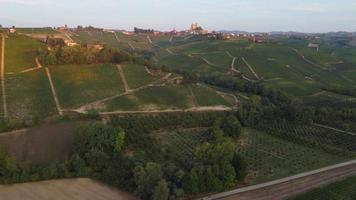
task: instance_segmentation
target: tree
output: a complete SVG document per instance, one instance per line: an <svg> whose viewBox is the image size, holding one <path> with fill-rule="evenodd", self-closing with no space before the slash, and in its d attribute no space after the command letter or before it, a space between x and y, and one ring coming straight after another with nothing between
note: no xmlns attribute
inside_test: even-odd
<svg viewBox="0 0 356 200"><path fill-rule="evenodd" d="M234 115L230 115L223 121L222 126L222 128L224 132L224 133L233 138L237 138L236 139L240 136L242 129L241 123L239 121Z"/></svg>
<svg viewBox="0 0 356 200"><path fill-rule="evenodd" d="M162 170L161 165L158 164L153 162L148 162L145 167L141 166L137 166L134 170L134 177L136 185L137 185L136 194L143 199L150 199L153 194L154 188L163 177L163 173Z"/></svg>
<svg viewBox="0 0 356 200"><path fill-rule="evenodd" d="M168 183L163 179L161 179L158 183L154 189L153 196L152 200L167 200L169 196L170 190L169 192Z"/></svg>
<svg viewBox="0 0 356 200"><path fill-rule="evenodd" d="M73 154L75 155L71 156L69 163L69 170L71 171L73 175L78 176L82 176L86 174L86 166L85 161L77 154Z"/></svg>
<svg viewBox="0 0 356 200"><path fill-rule="evenodd" d="M16 164L14 160L5 150L1 145L0 148L0 178L2 178L6 176L9 176L15 168L16 166Z"/></svg>
<svg viewBox="0 0 356 200"><path fill-rule="evenodd" d="M247 164L243 158L239 155L235 153L234 157L232 161L232 164L235 170L235 171L237 178L238 181L243 181L245 178L247 174Z"/></svg>
<svg viewBox="0 0 356 200"><path fill-rule="evenodd" d="M116 139L115 150L118 152L120 152L123 148L125 141L125 133L123 129L120 129L119 133L118 134Z"/></svg>

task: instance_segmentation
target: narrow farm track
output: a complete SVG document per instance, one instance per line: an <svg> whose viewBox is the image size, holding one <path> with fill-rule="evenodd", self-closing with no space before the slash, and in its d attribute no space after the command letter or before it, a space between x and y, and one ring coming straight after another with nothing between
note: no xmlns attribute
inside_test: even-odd
<svg viewBox="0 0 356 200"><path fill-rule="evenodd" d="M36 67L30 68L22 71L19 73L24 73L36 70L43 68L43 67L39 61L37 56L35 59Z"/></svg>
<svg viewBox="0 0 356 200"><path fill-rule="evenodd" d="M197 99L191 87L189 87L190 96L191 96L193 103L195 107L199 107L199 104Z"/></svg>
<svg viewBox="0 0 356 200"><path fill-rule="evenodd" d="M1 69L1 87L2 91L3 109L3 114L4 118L7 118L8 114L7 109L6 92L5 85L5 79L4 75L5 69L5 35L3 34L1 34L2 41L1 44L1 63L0 61L1 67L0 65Z"/></svg>
<svg viewBox="0 0 356 200"><path fill-rule="evenodd" d="M229 57L234 58L234 56L232 56L232 55L229 51L225 51L225 52Z"/></svg>
<svg viewBox="0 0 356 200"><path fill-rule="evenodd" d="M147 39L150 44L154 44L153 43L149 35L147 35Z"/></svg>
<svg viewBox="0 0 356 200"><path fill-rule="evenodd" d="M166 51L172 55L174 55L174 54L170 49L166 48Z"/></svg>
<svg viewBox="0 0 356 200"><path fill-rule="evenodd" d="M305 57L305 56L296 49L294 48L292 48L296 53L297 54L306 62L309 64L310 64L319 68L325 70L323 67L313 62L306 58Z"/></svg>
<svg viewBox="0 0 356 200"><path fill-rule="evenodd" d="M104 117L104 116L117 115L121 115L140 114L149 114L168 113L173 113L192 112L220 112L233 111L233 109L229 107L225 106L210 106L206 107L194 107L187 109L173 109L159 110L139 111L124 111L104 112L100 112L100 115Z"/></svg>
<svg viewBox="0 0 356 200"><path fill-rule="evenodd" d="M168 79L172 74L170 73L160 79L155 81L150 84L142 86L138 88L116 95L109 97L84 105L77 109L70 109L64 110L62 111L76 112L81 113L85 113L85 112L88 108L92 108L94 106L104 102L107 101L123 96L128 95L146 88L154 86L158 83L162 82Z"/></svg>
<svg viewBox="0 0 356 200"><path fill-rule="evenodd" d="M118 64L117 67L119 74L121 78L122 82L124 86L125 92L127 92L131 91L127 82L126 78L122 69L122 66Z"/></svg>
<svg viewBox="0 0 356 200"><path fill-rule="evenodd" d="M261 79L259 77L252 67L246 60L244 57L241 57L243 61L248 67L250 70L254 75L257 79L257 80Z"/></svg>
<svg viewBox="0 0 356 200"><path fill-rule="evenodd" d="M120 41L115 31L113 33L117 41L117 42L121 42Z"/></svg>
<svg viewBox="0 0 356 200"><path fill-rule="evenodd" d="M356 136L356 134L351 132L344 131L340 129L334 128L326 125L318 124L314 124L315 126L331 130L342 133L347 134L354 136Z"/></svg>
<svg viewBox="0 0 356 200"><path fill-rule="evenodd" d="M145 68L146 72L152 76L155 76L148 68L146 65Z"/></svg>
<svg viewBox="0 0 356 200"><path fill-rule="evenodd" d="M235 69L235 63L237 58L235 57L234 56L231 64L231 69L233 72L242 73L240 71Z"/></svg>
<svg viewBox="0 0 356 200"><path fill-rule="evenodd" d="M54 86L50 72L48 68L48 67L45 68L46 74L47 76L49 81L52 93L55 103L56 107L58 111L59 115L63 115L63 112L61 108L57 94Z"/></svg>
<svg viewBox="0 0 356 200"><path fill-rule="evenodd" d="M212 199L235 200L284 200L294 196L311 190L336 181L341 180L348 177L356 175L356 160L351 161L319 169L289 177L253 186L238 189L209 196L202 199L208 200Z"/></svg>
<svg viewBox="0 0 356 200"><path fill-rule="evenodd" d="M135 50L135 48L129 41L128 44L132 50Z"/></svg>

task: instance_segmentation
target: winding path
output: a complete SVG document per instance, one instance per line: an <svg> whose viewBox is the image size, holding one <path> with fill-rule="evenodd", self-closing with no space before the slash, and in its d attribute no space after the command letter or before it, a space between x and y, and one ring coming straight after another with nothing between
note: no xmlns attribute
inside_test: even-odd
<svg viewBox="0 0 356 200"><path fill-rule="evenodd" d="M3 108L3 112L4 118L7 118L8 114L7 109L6 92L5 85L5 79L4 75L5 69L5 35L1 33L2 42L1 43L1 77L1 84L2 94Z"/></svg>
<svg viewBox="0 0 356 200"><path fill-rule="evenodd" d="M309 64L310 64L319 68L325 70L323 67L313 62L308 59L301 53L296 49L294 48L292 48L303 60Z"/></svg>
<svg viewBox="0 0 356 200"><path fill-rule="evenodd" d="M326 167L308 172L269 182L257 185L251 186L216 194L203 198L205 200L221 199L226 200L283 200L319 187L348 177L356 175L356 160L351 161Z"/></svg>
<svg viewBox="0 0 356 200"><path fill-rule="evenodd" d="M36 67L30 68L22 71L19 73L24 73L36 70L43 68L43 67L39 61L38 57L35 58Z"/></svg>

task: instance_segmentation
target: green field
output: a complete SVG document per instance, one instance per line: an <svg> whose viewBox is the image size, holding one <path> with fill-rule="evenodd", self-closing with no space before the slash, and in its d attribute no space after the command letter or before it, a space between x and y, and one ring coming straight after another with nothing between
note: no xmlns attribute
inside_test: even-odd
<svg viewBox="0 0 356 200"><path fill-rule="evenodd" d="M130 109L139 110L147 110L178 109L183 109L193 107L194 105L190 96L190 92L188 88L183 86L153 86L138 91L128 95L116 98L105 103L107 106L106 111L127 110L132 110Z"/></svg>
<svg viewBox="0 0 356 200"><path fill-rule="evenodd" d="M25 73L11 75L7 75L5 79L6 93L8 114L10 119L14 119L37 120L36 118L41 119L53 114L57 114L48 79L43 68L39 70Z"/></svg>
<svg viewBox="0 0 356 200"><path fill-rule="evenodd" d="M52 29L53 28L16 28L16 32L26 34L53 34L58 33L57 31Z"/></svg>
<svg viewBox="0 0 356 200"><path fill-rule="evenodd" d="M50 68L51 73L60 103L63 108L75 108L88 103L108 97L123 93L124 89L117 69L115 65L107 64L99 65L69 65L55 66Z"/></svg>
<svg viewBox="0 0 356 200"><path fill-rule="evenodd" d="M192 86L191 89L197 101L198 105L203 107L206 106L214 106L218 105L231 106L225 99L214 90L213 89L202 86Z"/></svg>
<svg viewBox="0 0 356 200"><path fill-rule="evenodd" d="M148 55L159 66L164 66L169 69L179 72L188 72L200 75L223 74L229 74L233 57L237 58L235 65L236 69L242 72L244 76L250 79L257 79L242 59L243 57L263 81L265 80L264 84L268 87L278 89L293 97L307 96L319 92L321 88L326 88L346 89L351 87L355 87L356 81L353 73L349 73L343 70L355 70L354 48L343 49L339 47L332 46L328 42L320 41L321 47L319 51L312 49L306 47L310 41L304 38L299 40L291 38L279 37L272 37L273 42L269 43L256 44L250 42L245 39L229 41L213 40L198 40L193 38L185 40L183 37L171 37L167 35L160 36L150 35L153 44L150 43L146 34L140 34L126 35L120 32L116 32L116 38L114 33L89 31L77 31L74 37L77 41L88 42L103 42L113 47L123 49L143 55ZM168 52L167 48L174 53Z"/></svg>
<svg viewBox="0 0 356 200"><path fill-rule="evenodd" d="M151 86L127 95L118 97L109 101L105 102L106 107L103 111L127 111L150 110L178 109L184 109L191 108L196 106L200 107L213 106L231 106L232 104L228 102L213 89L195 85L172 85L170 86Z"/></svg>
<svg viewBox="0 0 356 200"><path fill-rule="evenodd" d="M5 46L5 72L8 73L17 73L22 71L36 66L35 61L36 53L38 49L45 46L44 44L34 39L32 39L26 36L20 35L10 35L8 39L6 39Z"/></svg>
<svg viewBox="0 0 356 200"><path fill-rule="evenodd" d="M127 81L130 89L134 89L151 83L159 79L161 77L159 76L153 76L151 75L146 71L145 66L136 64L124 64L126 65L122 65L123 71Z"/></svg>
<svg viewBox="0 0 356 200"><path fill-rule="evenodd" d="M293 142L293 140L285 140L278 137L274 137L269 134L251 129L245 129L238 143L238 152L247 160L249 172L246 181L250 184L255 184L273 180L289 176L307 171L342 162L351 158L350 157L330 154L316 148L309 147Z"/></svg>
<svg viewBox="0 0 356 200"><path fill-rule="evenodd" d="M356 177L352 177L341 181L327 185L298 196L290 199L291 200L355 200L356 196Z"/></svg>

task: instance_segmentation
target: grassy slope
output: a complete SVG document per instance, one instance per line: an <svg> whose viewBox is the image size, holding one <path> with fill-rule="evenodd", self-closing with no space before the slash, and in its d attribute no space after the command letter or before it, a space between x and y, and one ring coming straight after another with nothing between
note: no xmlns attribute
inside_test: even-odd
<svg viewBox="0 0 356 200"><path fill-rule="evenodd" d="M290 199L291 200L354 200L356 196L356 176L350 178L348 178L344 180L334 183L328 185L311 191L306 193Z"/></svg>
<svg viewBox="0 0 356 200"><path fill-rule="evenodd" d="M246 129L245 128L238 145L238 152L247 159L249 171L247 181L252 184L259 183L280 178L326 166L344 161L348 159L347 157L342 157L326 153L320 150L307 147L285 140L251 129Z"/></svg>
<svg viewBox="0 0 356 200"><path fill-rule="evenodd" d="M5 55L5 72L11 72L16 73L29 68L35 67L35 60L36 52L40 47L44 47L44 44L34 39L32 39L26 36L20 35L11 35L7 40L6 38Z"/></svg>
<svg viewBox="0 0 356 200"><path fill-rule="evenodd" d="M120 79L116 66L109 64L105 64L103 65L71 65L55 66L50 69L61 105L65 108L75 108L87 103L88 103L118 94L123 92L123 85Z"/></svg>
<svg viewBox="0 0 356 200"><path fill-rule="evenodd" d="M133 89L137 88L141 86L146 85L154 81L159 79L158 75L157 77L148 74L143 65L133 64L126 64L124 65L123 66L123 70L127 81L130 88Z"/></svg>
<svg viewBox="0 0 356 200"><path fill-rule="evenodd" d="M6 85L8 112L10 118L22 119L25 118L30 118L30 116L37 116L41 118L45 117L52 114L55 114L56 112L55 106L47 76L46 75L44 69L39 70L26 73L11 75L7 75L5 81Z"/></svg>

